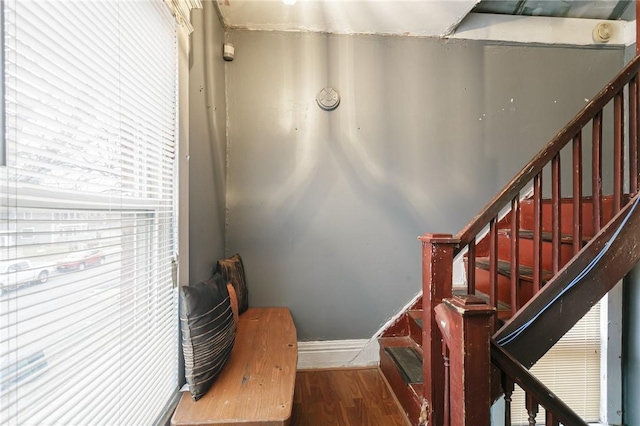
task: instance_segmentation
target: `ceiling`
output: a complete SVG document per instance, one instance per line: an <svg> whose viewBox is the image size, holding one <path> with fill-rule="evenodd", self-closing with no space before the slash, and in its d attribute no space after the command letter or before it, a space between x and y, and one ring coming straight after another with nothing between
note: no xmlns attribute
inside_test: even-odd
<svg viewBox="0 0 640 426"><path fill-rule="evenodd" d="M533 17L550 17L568 19L580 19L633 20L635 16L635 7L627 7L635 2L624 0L594 0L590 1L576 0L474 0L217 0L222 20L226 27L259 30L304 31L345 34L383 34L413 36L444 37L451 36L466 17L483 14L498 14L521 18L525 15Z"/></svg>
<svg viewBox="0 0 640 426"><path fill-rule="evenodd" d="M478 0L321 0L298 0L293 4L289 5L280 0L218 0L219 9L226 27L261 30L306 31L336 33L390 34L422 36L439 36L451 32L473 8Z"/></svg>

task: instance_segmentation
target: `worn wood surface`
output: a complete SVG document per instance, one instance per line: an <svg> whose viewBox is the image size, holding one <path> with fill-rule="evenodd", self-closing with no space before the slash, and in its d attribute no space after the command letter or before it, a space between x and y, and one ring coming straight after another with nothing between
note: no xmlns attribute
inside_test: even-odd
<svg viewBox="0 0 640 426"><path fill-rule="evenodd" d="M352 426L378 425L385 426L405 426L409 424L384 380L377 368L360 369L314 370L299 371L297 375L292 419L291 426L324 426L329 425Z"/></svg>
<svg viewBox="0 0 640 426"><path fill-rule="evenodd" d="M408 333L408 327L409 327L407 315L403 314L398 317L395 322L389 325L383 332L382 337L393 337L406 336Z"/></svg>
<svg viewBox="0 0 640 426"><path fill-rule="evenodd" d="M624 177L624 102L623 89L621 89L616 95L614 99L614 152L613 201L614 214L618 212L622 206L623 183Z"/></svg>
<svg viewBox="0 0 640 426"><path fill-rule="evenodd" d="M449 367L449 393L445 395L445 406L449 406L448 417L451 425L460 426L489 426L491 422L490 413L491 375L491 363L489 345L492 319L496 309L475 296L465 295L446 299L443 303L436 307L436 317L448 351Z"/></svg>
<svg viewBox="0 0 640 426"><path fill-rule="evenodd" d="M408 330L409 332L409 336L416 342L422 342L422 328L424 313L422 309L418 310L411 310L407 312L407 317L409 324Z"/></svg>
<svg viewBox="0 0 640 426"><path fill-rule="evenodd" d="M295 327L288 308L250 308L240 316L235 344L229 361L209 391L197 402L193 401L187 391L183 394L172 419L172 425L192 426L215 425L264 425L286 425L291 417L297 364L297 339Z"/></svg>
<svg viewBox="0 0 640 426"><path fill-rule="evenodd" d="M442 353L442 337L436 322L434 309L443 299L452 297L452 276L454 247L460 242L447 234L426 234L419 238L422 243L422 279L423 301L423 332L422 336L424 395L427 405L427 416L432 425L443 425L443 403L444 369Z"/></svg>
<svg viewBox="0 0 640 426"><path fill-rule="evenodd" d="M420 414L421 401L423 393L417 393L415 387L410 384L405 383L399 370L394 362L384 349L387 347L413 347L418 350L420 350L419 346L409 337L396 337L394 338L383 338L379 339L380 349L380 368L389 385L400 405L412 424L417 424Z"/></svg>
<svg viewBox="0 0 640 426"><path fill-rule="evenodd" d="M520 229L520 207L519 194L511 201L511 209L510 232L513 237L509 246L511 267L511 293L510 301L511 305L511 316L515 314L520 307L520 280L519 276L520 254L519 245L520 247L520 237L519 233ZM475 293L470 291L470 295Z"/></svg>
<svg viewBox="0 0 640 426"><path fill-rule="evenodd" d="M603 228L601 232L588 243L580 254L569 263L501 329L494 336L498 341L521 327L541 311L535 322L524 329L509 343L503 346L528 369L545 353L594 305L640 260L640 207L636 209L617 238L612 241L606 253L589 273L585 274L576 286L559 296L573 279L580 274L605 247L632 207L631 201L620 212L614 219Z"/></svg>
<svg viewBox="0 0 640 426"><path fill-rule="evenodd" d="M635 195L638 191L638 150L639 146L638 133L638 121L640 117L638 114L638 77L634 77L629 84L628 94L629 98L629 175L630 183L629 190L631 195Z"/></svg>
<svg viewBox="0 0 640 426"><path fill-rule="evenodd" d="M533 268L522 264L518 266L518 274L520 279L528 281L533 281ZM509 277L511 276L512 266L509 262L501 260L496 261L497 273ZM482 258L477 258L476 263L477 267L488 271L490 267L490 259L484 257ZM545 282L549 280L553 275L550 271L542 270L542 281Z"/></svg>
<svg viewBox="0 0 640 426"><path fill-rule="evenodd" d="M583 183L582 166L582 134L580 131L573 139L572 153L573 165L572 196L573 204L572 202L573 212L572 218L573 230L572 236L573 240L573 254L577 254L582 247L583 232L582 215Z"/></svg>
<svg viewBox="0 0 640 426"><path fill-rule="evenodd" d="M533 279L535 250L534 237L534 200L530 199L517 203L512 202L519 214L510 213L498 222L497 260L498 302L498 318L505 319L511 316L533 296ZM542 222L542 231L539 236L541 247L540 259L542 268L541 275L543 285L553 276L551 271L554 266L553 258L558 256L556 268L560 269L574 256L576 248L581 248L591 239L592 229L593 198L585 196L576 207L576 201L572 198L561 198L558 203L562 217L558 224L561 230L568 231L556 235L556 242L559 246L554 252L553 248L552 215L554 206L552 200L541 200ZM491 271L491 232L474 246L473 268L474 288L489 295L491 288L490 282L493 275ZM612 218L613 196L605 196L600 204L604 206L604 219ZM509 315L505 314L499 304L509 304L513 310ZM472 258L465 257L468 272L472 267ZM580 219L578 227L573 224L577 215ZM512 262L513 258L518 258L519 266ZM588 223L585 233L581 224ZM574 241L574 235L578 235L578 241ZM626 194L622 199L629 200ZM518 232L513 230L519 227Z"/></svg>
<svg viewBox="0 0 640 426"><path fill-rule="evenodd" d="M551 184L552 188L552 271L555 275L560 267L560 246L561 242L560 238L561 222L562 217L561 210L561 165L560 154L558 154L552 158L552 180Z"/></svg>

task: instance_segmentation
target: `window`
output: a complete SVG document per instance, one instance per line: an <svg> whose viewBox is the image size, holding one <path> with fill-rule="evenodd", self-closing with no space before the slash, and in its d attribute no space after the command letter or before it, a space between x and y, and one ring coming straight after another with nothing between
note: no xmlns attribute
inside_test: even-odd
<svg viewBox="0 0 640 426"><path fill-rule="evenodd" d="M176 150L177 50L175 20L165 3L157 0L77 2L5 0L3 4L4 67L6 164L0 164L0 357L0 425L77 424L151 424L159 418L178 390L178 334L177 291L172 282L172 261L176 247ZM25 265L8 269L1 264Z"/></svg>
<svg viewBox="0 0 640 426"><path fill-rule="evenodd" d="M585 420L589 422L598 422L600 417L600 365L601 361L600 308L599 302L570 330L531 368L531 372L563 401ZM529 425L526 409L524 392L516 385L512 404L513 410L512 421L514 425ZM540 411L536 417L538 424L544 424L545 412L540 406Z"/></svg>
<svg viewBox="0 0 640 426"><path fill-rule="evenodd" d="M22 240L33 240L34 238L34 233L35 229L33 227L25 228L22 228L20 236Z"/></svg>

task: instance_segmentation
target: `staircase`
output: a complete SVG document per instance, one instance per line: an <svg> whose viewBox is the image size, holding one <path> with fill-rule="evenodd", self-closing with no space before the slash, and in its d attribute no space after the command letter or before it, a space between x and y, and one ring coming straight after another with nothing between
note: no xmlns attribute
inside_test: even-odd
<svg viewBox="0 0 640 426"><path fill-rule="evenodd" d="M489 425L489 406L499 395L505 395L507 422L510 417L510 397L516 384L526 391L530 424L534 424L539 405L546 408L546 424L585 424L582 420L527 371L543 355L640 260L640 212L638 208L640 125L640 94L639 81L640 59L636 57L554 137L458 235L427 234L420 238L423 248L423 296L380 336L380 367L412 423L435 425ZM464 261L467 275L467 288L453 290L452 285L453 258Z"/></svg>
<svg viewBox="0 0 640 426"><path fill-rule="evenodd" d="M399 318L396 323L387 329L379 339L380 353L380 368L405 411L412 424L418 424L422 405L423 387L423 379L422 368L423 364L422 349L422 319L423 315L422 304L422 298Z"/></svg>

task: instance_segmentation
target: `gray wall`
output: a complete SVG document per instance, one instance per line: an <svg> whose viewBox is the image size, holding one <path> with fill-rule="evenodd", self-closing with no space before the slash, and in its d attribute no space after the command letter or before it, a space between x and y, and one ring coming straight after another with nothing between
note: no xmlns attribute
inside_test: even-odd
<svg viewBox="0 0 640 426"><path fill-rule="evenodd" d="M193 9L191 17L195 30L191 35L190 82L190 125L189 192L189 282L194 283L209 278L216 260L224 257L225 221L226 151L226 110L225 87L225 65L221 55L224 33L213 4L206 0L203 10Z"/></svg>
<svg viewBox="0 0 640 426"><path fill-rule="evenodd" d="M300 340L368 338L419 291L421 251L415 237L426 232L457 233L544 144L623 66L623 51L488 45L484 43L373 36L348 36L235 30L227 35L236 47L236 61L227 64L228 120L227 253L240 252L244 257L252 306L286 305L292 309ZM333 112L322 111L315 103L316 92L327 85L337 89L343 101Z"/></svg>

